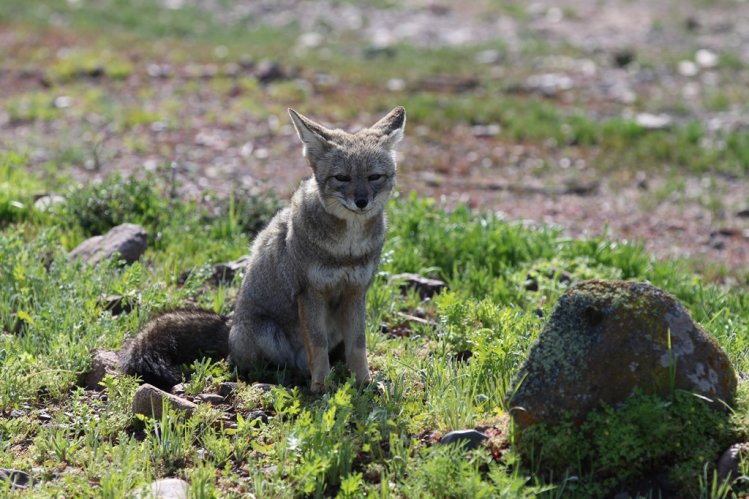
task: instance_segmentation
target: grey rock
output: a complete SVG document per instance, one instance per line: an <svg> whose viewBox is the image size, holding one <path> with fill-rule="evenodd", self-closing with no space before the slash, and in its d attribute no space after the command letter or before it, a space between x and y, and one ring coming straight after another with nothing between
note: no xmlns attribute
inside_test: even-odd
<svg viewBox="0 0 749 499"><path fill-rule="evenodd" d="M249 421L260 420L263 424L267 424L269 420L269 416L265 411L259 410L252 410L248 415L246 419Z"/></svg>
<svg viewBox="0 0 749 499"><path fill-rule="evenodd" d="M136 414L141 414L158 419L161 417L164 404L169 404L175 411L191 414L197 407L197 405L187 400L163 391L150 384L144 384L139 387L135 394L133 402L133 412Z"/></svg>
<svg viewBox="0 0 749 499"><path fill-rule="evenodd" d="M526 89L531 92L536 92L548 97L552 97L564 91L574 88L574 81L568 76L561 73L548 73L533 75L527 78L525 84Z"/></svg>
<svg viewBox="0 0 749 499"><path fill-rule="evenodd" d="M245 255L233 261L214 265L214 271L211 278L216 284L228 282L232 281L237 273L245 269L249 261L250 257L249 255Z"/></svg>
<svg viewBox="0 0 749 499"><path fill-rule="evenodd" d="M89 389L99 390L103 387L99 384L107 374L117 376L121 374L119 367L119 357L116 352L100 349L95 349L92 353L92 366L91 370L81 376L80 384Z"/></svg>
<svg viewBox="0 0 749 499"><path fill-rule="evenodd" d="M138 225L126 223L112 228L107 234L92 237L83 242L69 253L70 258L81 258L86 264L95 265L118 254L129 264L137 260L145 251L147 247L147 235L144 229Z"/></svg>
<svg viewBox="0 0 749 499"><path fill-rule="evenodd" d="M236 274L244 269L249 261L250 256L248 254L230 262L220 263L214 264L212 272L207 278L206 281L215 285L230 283L233 281ZM181 275L179 279L179 283L183 283L190 277L191 271L188 270Z"/></svg>
<svg viewBox="0 0 749 499"><path fill-rule="evenodd" d="M219 384L219 389L218 391L221 396L225 398L231 396L235 393L238 388L238 383L234 382L223 382Z"/></svg>
<svg viewBox="0 0 749 499"><path fill-rule="evenodd" d="M286 78L286 74L277 62L269 60L262 60L257 66L255 70L255 77L262 83L269 83L277 80Z"/></svg>
<svg viewBox="0 0 749 499"><path fill-rule="evenodd" d="M199 394L197 398L202 402L211 404L212 405L217 405L225 403L224 397L218 394L210 393L202 393L204 394Z"/></svg>
<svg viewBox="0 0 749 499"><path fill-rule="evenodd" d="M116 316L133 310L133 304L120 295L106 295L100 297L98 300L98 305L111 313L112 316Z"/></svg>
<svg viewBox="0 0 749 499"><path fill-rule="evenodd" d="M515 396L507 402L512 408L511 412L519 429L535 423L556 424L567 412L577 421L582 421L589 412L603 403L613 406L627 399L638 388L646 393L667 395L674 389L688 390L712 399L732 403L736 392L737 378L726 354L704 329L693 321L684 307L672 296L650 284L621 281L589 281L571 287L560 299L509 390Z"/></svg>
<svg viewBox="0 0 749 499"><path fill-rule="evenodd" d="M20 470L0 468L0 484L4 482L8 482L10 490L17 489L27 489L31 483L31 479L30 475ZM5 488L1 486L1 484L0 488Z"/></svg>
<svg viewBox="0 0 749 499"><path fill-rule="evenodd" d="M477 447L486 440L489 439L487 435L474 429L469 429L467 430L460 430L452 431L443 436L440 441L441 444L449 444L457 442L466 442L466 449L473 449Z"/></svg>
<svg viewBox="0 0 749 499"><path fill-rule="evenodd" d="M636 124L648 130L661 130L670 128L673 123L673 119L668 115L664 113L659 114L643 113L636 114L635 120Z"/></svg>
<svg viewBox="0 0 749 499"><path fill-rule="evenodd" d="M270 392L273 388L279 386L279 385L272 384L268 383L256 383L251 386L251 389L260 391L264 393Z"/></svg>
<svg viewBox="0 0 749 499"><path fill-rule="evenodd" d="M500 51L493 49L489 49L478 52L475 57L475 61L479 64L493 65L501 62L503 58L502 54Z"/></svg>
<svg viewBox="0 0 749 499"><path fill-rule="evenodd" d="M136 499L187 499L189 496L189 483L183 480L175 478L168 478L155 481L137 492L132 496Z"/></svg>
<svg viewBox="0 0 749 499"><path fill-rule="evenodd" d="M471 132L473 136L478 137L493 137L497 135L501 132L501 125L494 123L493 124L483 125L475 125L471 127Z"/></svg>
<svg viewBox="0 0 749 499"><path fill-rule="evenodd" d="M63 196L51 194L49 195L45 195L39 198L34 202L34 206L36 210L43 211L47 211L51 208L58 205L64 204L66 200Z"/></svg>
<svg viewBox="0 0 749 499"><path fill-rule="evenodd" d="M402 281L400 288L402 293L406 293L411 288L416 289L422 300L433 297L435 295L446 289L447 285L444 281L429 278L412 273L403 273L391 276L394 281Z"/></svg>
<svg viewBox="0 0 749 499"><path fill-rule="evenodd" d="M722 481L732 478L736 478L740 476L739 466L741 459L749 455L749 442L737 443L728 448L721 456L717 465L717 470L718 478Z"/></svg>
<svg viewBox="0 0 749 499"><path fill-rule="evenodd" d="M636 55L635 51L631 48L624 48L617 50L612 54L612 58L613 62L616 67L622 68L627 66L635 60Z"/></svg>

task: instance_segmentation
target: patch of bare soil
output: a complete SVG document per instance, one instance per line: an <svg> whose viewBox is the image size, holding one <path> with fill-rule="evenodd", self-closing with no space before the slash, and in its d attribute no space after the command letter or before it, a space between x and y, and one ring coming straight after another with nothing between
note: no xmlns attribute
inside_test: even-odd
<svg viewBox="0 0 749 499"><path fill-rule="evenodd" d="M674 123L685 117L702 121L708 131L749 127L746 105L719 111L705 109L698 97L725 86L742 86L741 82L722 81L714 58L728 53L749 64L749 22L749 3L723 0L714 3L579 0L541 1L522 6L523 16L492 8L489 2L477 0L459 8L453 3L411 0L390 8L378 6L379 2L241 1L231 3L164 0L167 8L178 8L190 2L257 24L302 27L299 43L312 51L321 38L355 30L376 47L405 42L426 46L500 42L517 61L528 38L549 44L544 56L529 56L522 90L543 95L562 104L583 105L592 118L633 115L637 100L649 99L685 110L668 116ZM447 207L463 201L478 209L497 211L509 218L561 226L571 237L604 233L617 240L640 241L657 257L689 256L736 270L746 269L749 262L749 179L723 176L661 177L634 167L624 172L603 173L591 164L595 156L573 149L510 143L497 130L461 125L441 136L422 127L410 127L400 151L400 189L443 199ZM199 196L209 189L225 195L234 188L273 189L286 197L309 172L301 155L301 148L283 111L264 116L245 107L253 96L230 79L258 68L232 67L228 89L220 90L208 83L226 68L172 67L159 71L160 61L133 60L135 71L122 82L87 74L77 83L121 107L109 115L74 100L52 100L60 115L48 120L19 120L0 109L0 147L29 153L29 167L41 169L62 158L80 181L107 176L110 172L137 173L174 164L183 195ZM49 89L44 73L12 64L0 71L1 103L29 91ZM0 42L18 52L39 43L62 48L78 43L68 34L30 40L5 27L0 29ZM321 110L315 117L324 121L326 101L336 88L320 88L312 75L293 75L311 91L311 102ZM122 128L113 124L113 115L135 107L157 117ZM672 66L629 64L628 56L657 58L665 55L686 59L677 72ZM379 117L363 111L355 123L331 123L351 130L371 123ZM478 53L477 64L498 64L498 79L503 73L501 57ZM552 55L571 46L584 56L573 58ZM168 108L169 119L158 119Z"/></svg>

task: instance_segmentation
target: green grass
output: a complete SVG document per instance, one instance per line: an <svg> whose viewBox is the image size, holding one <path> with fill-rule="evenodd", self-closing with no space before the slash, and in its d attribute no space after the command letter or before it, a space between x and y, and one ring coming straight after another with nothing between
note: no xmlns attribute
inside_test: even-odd
<svg viewBox="0 0 749 499"><path fill-rule="evenodd" d="M230 409L202 406L191 418L168 412L158 421L133 416L129 408L136 384L131 378L106 378L101 394L76 386L78 374L88 369L91 348L116 349L153 312L191 302L226 314L239 282L218 289L204 284L197 273L180 286L176 279L183 271L244 254L258 222L248 225L246 218L267 219L270 211L232 203L216 212L166 195L169 185L114 177L98 185L67 189L67 203L51 213L30 212L7 221L0 235L0 327L0 466L35 472L34 497L71 496L121 497L161 476L185 477L199 498L253 493L258 496L505 497L603 494L631 482L645 463L667 466L685 494L697 496L715 487L711 465L730 438L745 438L749 415L743 401L734 417L717 430L709 413L687 418L692 398L680 398L672 410L655 400L639 400L623 413L606 408L588 423L598 440L575 441L563 430L553 434L543 460L514 440L504 401L512 379L543 323L537 312L547 312L567 286L556 277L564 270L575 281L596 277L648 280L674 293L717 338L739 371L749 370L749 293L704 285L676 263L654 261L639 247L598 240L568 240L552 229L532 229L460 207L448 214L433 201L405 195L389 206L391 226L379 274L368 295L368 342L375 383L355 389L344 368L333 372L338 388L321 397L310 394L305 385L259 393L242 382ZM121 221L141 222L153 236L145 258L127 268L111 262L94 270L68 260L61 249ZM389 275L407 270L445 278L450 290L422 303L414 293L404 298ZM496 429L490 446L471 451L432 444L427 435L483 425ZM196 372L185 388L191 394L214 390L218 382L234 377L228 364L197 362L189 370ZM435 320L435 325L413 325L410 337L386 336L380 328L402 324L401 311L412 313L417 306ZM45 181L25 173L19 158L9 158L4 169L15 185L44 187ZM114 317L102 307L100 296L120 293L135 306L133 311ZM659 443L642 442L633 453L630 434L641 435L661 431ZM247 419L250 412L261 409L271 416L267 424ZM531 293L524 288L528 272L538 276L539 290ZM580 459L565 467L564 449L577 448ZM671 444L690 449L700 441L700 458ZM579 476L575 483L563 480L564 474ZM684 430L684 420L698 427Z"/></svg>
<svg viewBox="0 0 749 499"><path fill-rule="evenodd" d="M503 44L431 49L399 44L377 54L355 33L344 33L305 53L295 50L300 27L270 28L241 17L228 20L193 6L169 11L159 1L85 0L79 2L1 1L0 23L28 42L38 36L69 48L24 42L5 55L8 69L41 69L41 86L13 88L1 103L11 123L39 136L48 125L56 125L46 177L30 174L25 156L6 152L0 158L0 335L0 467L29 471L37 483L33 490L13 491L0 481L0 495L28 497L126 497L161 476L188 479L193 497L318 497L592 497L634 487L650 467L664 469L684 497L717 497L748 492L746 483L722 484L713 475L718 453L730 443L747 439L749 424L745 380L733 415L719 417L691 395L677 394L667 401L638 396L617 410L603 406L582 428L541 428L520 438L510 423L505 402L511 382L553 306L568 285L562 272L574 282L596 278L646 280L673 293L720 342L738 371L749 372L749 294L742 288L721 288L690 272L695 262L654 261L641 247L601 238L570 240L553 228L532 228L460 206L447 213L436 201L403 194L389 205L390 229L379 272L368 294L367 338L374 384L356 389L344 368L336 367L331 377L337 388L320 397L310 394L305 383L261 393L243 379L229 406L213 408L203 403L191 417L167 411L159 421L135 416L130 411L136 380L107 377L100 393L77 386L78 375L89 368L91 348L117 349L153 312L190 304L228 314L240 282L214 287L203 282L213 264L246 255L252 237L282 203L273 196L242 192L201 203L174 198L165 168L143 179L110 177L97 184L79 186L64 178L66 167L107 159L106 132L123 137L122 155L152 153L148 127L158 120L170 131L193 134L183 102L216 102L215 107L197 110L203 127L231 127L281 114L287 106L346 122L402 104L408 108L410 130L428 129L424 141L447 142L454 131L478 124L500 124L499 144L521 144L545 153L568 149L601 172L647 170L672 175L662 192L653 193L653 203L682 188L684 173L746 175L749 162L749 133L741 130L710 133L684 109L675 127L651 132L616 114L592 112L581 97L563 102L515 91L512 84L537 71L532 62L552 52L581 56L570 47L554 47L540 38L524 39L515 57ZM183 65L234 62L247 58L276 60L296 78L262 86L252 75L205 80L172 78L165 96L143 73L148 62ZM82 241L125 221L144 225L150 247L140 261L126 268L113 260L94 270L68 260L66 252ZM216 391L220 381L236 378L227 362L199 361L185 368L193 375L184 385L187 395ZM402 296L392 274L414 271L446 280L450 289L423 303L415 293ZM447 430L486 427L494 434L487 446L473 450L433 443ZM745 90L738 84L705 96L704 107L715 112L742 105ZM505 55L500 78L492 66L475 64L474 54L490 47ZM531 16L519 2L491 2L488 7L527 22ZM737 78L744 65L734 54L721 54L718 72ZM475 89L441 90L430 87L437 76L457 82L478 78ZM120 294L134 310L113 317L100 298ZM67 201L44 212L33 205L37 195L62 193ZM385 91L391 78L404 79L406 92ZM669 103L637 101L636 110L657 110ZM338 79L330 86L311 84L320 72ZM425 324L404 321L403 313L426 315ZM249 417L260 409L270 416L267 424ZM538 282L538 292L525 289L529 274ZM708 198L705 202L720 211L720 199ZM393 7L391 0L372 0L375 5ZM38 144L18 144L19 149L34 151ZM749 458L739 464L747 477ZM408 335L388 334L399 327Z"/></svg>

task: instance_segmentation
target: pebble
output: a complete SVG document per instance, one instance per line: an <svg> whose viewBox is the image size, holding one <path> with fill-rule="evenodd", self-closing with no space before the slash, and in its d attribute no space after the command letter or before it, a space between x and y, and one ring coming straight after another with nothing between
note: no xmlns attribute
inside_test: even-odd
<svg viewBox="0 0 749 499"><path fill-rule="evenodd" d="M183 480L175 478L166 478L154 482L132 495L136 499L143 499L147 498L160 499L187 499L189 496L189 483Z"/></svg>
<svg viewBox="0 0 749 499"><path fill-rule="evenodd" d="M636 115L635 121L637 125L650 130L657 130L666 129L671 126L673 121L671 117L664 113L658 114L644 113L640 113Z"/></svg>
<svg viewBox="0 0 749 499"><path fill-rule="evenodd" d="M17 489L27 489L31 482L30 475L22 471L13 469L0 468L0 484L8 481L10 490Z"/></svg>
<svg viewBox="0 0 749 499"><path fill-rule="evenodd" d="M466 442L466 449L472 449L476 448L483 442L488 439L487 435L474 429L470 429L466 430L460 430L452 431L443 436L440 441L441 444L449 444L457 442Z"/></svg>
<svg viewBox="0 0 749 499"><path fill-rule="evenodd" d="M197 405L187 400L163 391L150 384L144 384L138 388L135 394L133 402L133 412L136 414L141 414L152 417L156 419L160 418L163 410L163 406L166 401L175 411L190 413L197 409Z"/></svg>

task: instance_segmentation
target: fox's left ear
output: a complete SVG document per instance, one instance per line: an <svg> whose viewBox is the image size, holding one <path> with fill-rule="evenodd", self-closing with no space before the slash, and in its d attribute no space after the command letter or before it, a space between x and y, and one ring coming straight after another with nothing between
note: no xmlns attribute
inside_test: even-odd
<svg viewBox="0 0 749 499"><path fill-rule="evenodd" d="M406 115L405 110L402 106L398 106L391 111L384 117L372 126L371 129L378 130L382 135L382 145L390 149L401 140L403 139L406 120Z"/></svg>

